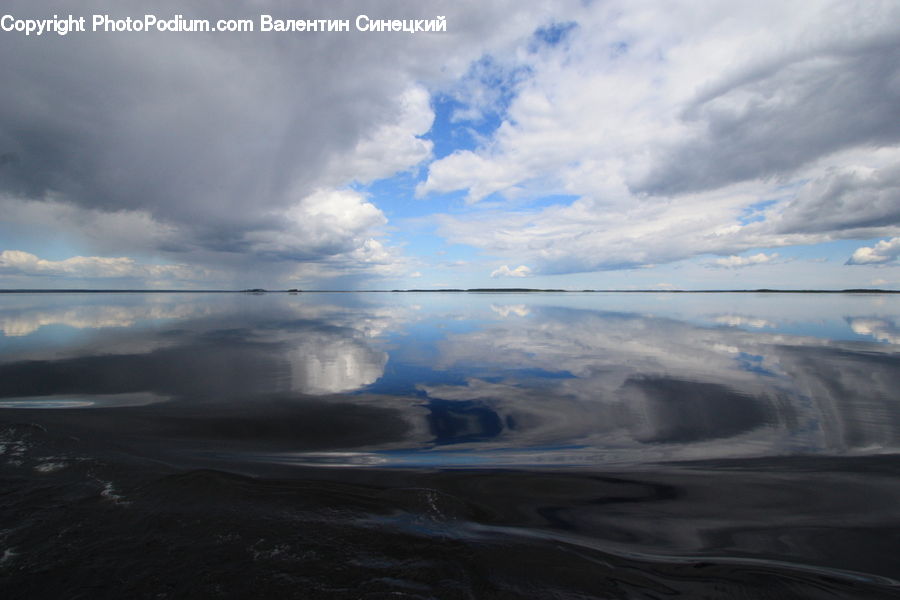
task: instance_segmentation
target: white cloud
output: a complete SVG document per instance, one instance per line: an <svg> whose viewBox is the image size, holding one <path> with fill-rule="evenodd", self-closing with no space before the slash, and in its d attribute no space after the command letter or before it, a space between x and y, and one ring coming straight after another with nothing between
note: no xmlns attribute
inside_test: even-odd
<svg viewBox="0 0 900 600"><path fill-rule="evenodd" d="M272 214L277 220L273 229L252 231L245 235L245 240L250 243L254 252L273 255L277 257L298 259L331 256L354 251L361 248L374 229L385 224L387 220L382 211L359 193L351 190L320 189L302 199L284 211Z"/></svg>
<svg viewBox="0 0 900 600"><path fill-rule="evenodd" d="M637 203L614 207L584 197L567 206L557 205L535 211L508 213L498 211L478 214L476 219L463 216L444 216L439 219L440 231L454 242L468 244L485 249L489 253L519 260L526 259L536 273L551 274L625 268L669 262L701 253L739 252L753 247L757 240L742 240L735 235L731 225L722 225L740 214L740 207L748 196L732 189L729 193L707 193L683 198L677 203Z"/></svg>
<svg viewBox="0 0 900 600"><path fill-rule="evenodd" d="M127 257L117 257L77 256L59 261L46 260L27 252L16 250L6 250L0 253L0 275L29 275L80 278L96 278L100 279L117 278L166 279L188 280L209 278L210 273L204 270L182 265L139 264L134 259Z"/></svg>
<svg viewBox="0 0 900 600"><path fill-rule="evenodd" d="M333 181L335 185L343 185L350 181L355 181L367 183L408 169L431 157L433 142L417 137L426 134L431 127L434 119L428 91L419 85L408 87L396 100L396 116L361 138L351 152L334 156L326 168L324 180Z"/></svg>
<svg viewBox="0 0 900 600"><path fill-rule="evenodd" d="M387 246L375 239L368 239L350 255L351 264L347 268L356 268L368 270L372 273L382 276L395 276L403 274L408 270L409 260L402 257L398 249Z"/></svg>
<svg viewBox="0 0 900 600"><path fill-rule="evenodd" d="M420 196L465 189L469 205L500 197L490 209L439 217L440 231L453 242L469 244L505 260L527 260L536 274L573 273L668 263L708 253L736 255L754 248L775 248L847 238L867 238L900 233L900 213L897 209L900 149L900 43L900 7L895 3L707 3L703 11L671 12L663 2L593 4L568 14L578 24L562 44L516 55L529 77L519 82L500 126L475 148L459 150L431 164L426 180L416 189ZM525 211L523 202L553 193L577 197Z"/></svg>
<svg viewBox="0 0 900 600"><path fill-rule="evenodd" d="M775 253L768 255L764 253L759 253L754 255L743 257L734 255L724 258L716 259L713 264L718 267L733 268L737 268L770 263L777 259L779 255Z"/></svg>
<svg viewBox="0 0 900 600"><path fill-rule="evenodd" d="M533 274L575 273L663 264L704 254L737 255L752 249L899 235L900 144L900 5L892 0L705 2L702 10L673 10L668 2L544 2L540 8L502 0L441 4L449 25L447 34L420 36L345 34L334 36L178 36L90 36L45 39L37 53L22 36L0 36L0 77L8 84L0 108L1 148L0 192L17 196L0 202L5 220L74 235L82 253L117 256L161 254L180 264L201 264L257 276L394 274L411 264L383 231L387 219L404 211L345 188L427 166L427 175L414 191L419 196L464 190L468 206L438 220L441 235L485 251L495 264L527 262ZM450 131L435 131L439 145L473 139L435 162L429 133L439 97L453 99ZM296 2L299 11L315 5L323 18L344 18L358 13L351 3ZM434 17L434 5L388 1L378 6L404 17ZM558 43L542 42L535 29L553 23L575 22ZM11 0L10 13L48 12L33 1ZM490 124L498 116L496 131L463 132L464 124ZM120 2L123 15L139 3ZM83 77L56 77L60 68Z"/></svg>
<svg viewBox="0 0 900 600"><path fill-rule="evenodd" d="M884 264L895 261L900 255L900 237L896 237L889 240L884 240L880 241L872 247L861 247L854 251L852 255L848 260L846 264L851 265Z"/></svg>
<svg viewBox="0 0 900 600"><path fill-rule="evenodd" d="M175 261L227 267L240 279L244 274L274 276L291 269L278 261L324 262L333 271L335 255L347 257L358 250L371 259L363 245L377 237L385 215L370 202L352 202L334 192L328 197L342 206L330 212L316 204L318 190L339 190L414 169L432 156L433 142L423 138L433 124L432 94L464 76L476 60L488 54L513 55L533 30L571 1L547 2L541 9L519 7L513 0L449 2L438 5L386 0L377 6L382 14L411 20L446 15L449 31L433 35L383 35L352 31L337 35L312 35L168 36L164 34L68 36L44 39L39 51L22 35L0 36L0 75L6 91L0 104L0 196L15 197L15 207L26 212L15 217L44 233L51 227L77 238L77 244L102 243L115 255L134 254L138 249L166 253ZM135 241L110 229L108 237L61 218L51 222L29 217L41 211L24 205L49 199L68 208L55 213L124 215ZM299 0L291 5L301 15L313 10L318 18L353 19L360 11L354 3ZM9 0L7 11L25 17L53 13L42 0ZM216 4L193 15L206 18L248 17L241 8ZM124 0L116 5L122 15L144 10L137 1ZM255 4L260 12L282 11L281 2L262 0ZM160 12L179 12L181 3L164 0L156 6ZM139 213L154 235L139 230ZM82 74L78 77L58 77L60 72Z"/></svg>
<svg viewBox="0 0 900 600"><path fill-rule="evenodd" d="M521 265L511 270L508 265L503 265L492 272L490 276L491 278L506 277L527 277L531 275L531 269L525 265Z"/></svg>

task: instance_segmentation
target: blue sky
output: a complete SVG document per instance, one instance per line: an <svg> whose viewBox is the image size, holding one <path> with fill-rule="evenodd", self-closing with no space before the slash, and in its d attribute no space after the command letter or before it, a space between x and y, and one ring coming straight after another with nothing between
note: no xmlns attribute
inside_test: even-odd
<svg viewBox="0 0 900 600"><path fill-rule="evenodd" d="M0 74L5 82L0 114L0 288L245 288L357 289L507 287L618 289L827 288L875 287L900 289L900 9L896 1L826 2L546 2L539 9L514 2L417 2L386 0L363 5L371 17L405 19L446 17L447 32L76 33L38 37L0 31ZM118 2L114 17L183 14L189 18L349 18L353 29L360 2L222 5ZM100 2L62 8L50 3L12 1L2 10L18 19L111 11Z"/></svg>

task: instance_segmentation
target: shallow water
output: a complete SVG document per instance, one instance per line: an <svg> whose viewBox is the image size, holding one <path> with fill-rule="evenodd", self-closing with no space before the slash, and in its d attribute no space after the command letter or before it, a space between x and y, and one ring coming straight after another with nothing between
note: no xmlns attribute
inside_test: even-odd
<svg viewBox="0 0 900 600"><path fill-rule="evenodd" d="M855 598L900 597L900 502L900 296L871 294L331 293L249 295L248 294L0 294L0 584L9 597L225 597L274 595L300 598Z"/></svg>

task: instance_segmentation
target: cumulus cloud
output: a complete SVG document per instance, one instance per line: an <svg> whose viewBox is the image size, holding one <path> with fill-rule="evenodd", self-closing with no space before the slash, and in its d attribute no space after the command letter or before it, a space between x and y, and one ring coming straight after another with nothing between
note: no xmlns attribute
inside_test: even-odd
<svg viewBox="0 0 900 600"><path fill-rule="evenodd" d="M373 17L422 18L447 15L448 33L431 35L343 32L339 34L141 35L0 36L0 205L7 223L43 224L75 238L98 256L161 255L173 262L273 278L397 274L413 270L385 221L398 215L364 186L399 173L409 174L403 185L426 202L438 195L462 190L467 205L434 219L448 241L482 249L497 264L526 262L533 274L559 274L658 265L706 254L738 255L751 249L900 236L900 5L890 0L737 3L712 0L700 11L675 11L659 0L595 3L561 0L526 7L511 0L426 3L384 0ZM360 13L359 3L263 0L251 12L296 18L350 18ZM192 13L170 0L156 5L156 13L208 18L248 17L245 7L218 5ZM117 2L114 10L98 1L82 4L80 10L128 17L146 11L136 0ZM5 10L21 18L52 15L49 3L13 0ZM441 99L448 99L450 114L433 129Z"/></svg>
<svg viewBox="0 0 900 600"><path fill-rule="evenodd" d="M531 269L525 265L521 265L511 270L508 265L503 265L491 273L491 278L508 277L527 277L531 275Z"/></svg>
<svg viewBox="0 0 900 600"><path fill-rule="evenodd" d="M28 40L16 35L2 36L3 55L17 58L0 63L9 93L0 109L0 138L5 151L17 159L4 166L0 182L7 190L38 199L52 190L81 205L114 210L139 208L170 222L249 228L259 224L258 210L287 207L293 195L311 193L324 182L370 180L413 165L427 156L431 146L416 137L428 129L432 117L426 94L416 82L407 61L419 59L395 38L374 40L361 35L212 36L149 34L138 35L89 35L41 39L41 52L21 52ZM13 3L7 10L23 17L41 10L33 3ZM435 39L419 50L425 55L440 54L441 43ZM351 8L336 2L326 10L340 16ZM116 10L124 14L140 7L119 3ZM298 18L314 6L295 6ZM180 8L177 3L157 7L158 12ZM56 76L62 67L78 76ZM386 151L376 156L373 145ZM381 52L372 55L373 42Z"/></svg>
<svg viewBox="0 0 900 600"><path fill-rule="evenodd" d="M413 168L431 157L432 142L421 138L432 126L431 91L465 74L472 62L489 51L502 52L533 31L551 9L517 11L514 3L441 2L425 5L404 0L386 0L368 9L373 18L430 18L445 14L449 25L447 34L420 35L347 32L336 34L91 34L40 37L38 52L34 37L13 34L0 36L0 73L5 91L0 107L0 192L11 208L29 212L29 201L56 202L71 212L140 215L167 235L145 240L153 251L169 252L202 263L243 263L295 260L313 262L362 250L377 233L361 229L383 225L384 217L374 205L350 200L340 190ZM199 11L175 2L156 3L155 14L184 14L185 18L248 18L264 13L293 18L353 18L361 12L358 2L283 2L273 0L253 3L253 10L219 3ZM115 18L144 14L146 5L130 0L111 6L97 1L78 5L83 14L108 13ZM56 11L48 3L13 0L3 9L19 18L45 18ZM329 212L317 201L325 189L340 208ZM126 238L115 245L118 252L133 251Z"/></svg>
<svg viewBox="0 0 900 600"><path fill-rule="evenodd" d="M430 105L430 93L420 85L412 85L396 99L397 116L383 124L360 139L349 153L334 156L326 169L326 179L330 179L339 184L349 181L367 182L386 177L414 166L431 157L433 142L417 137L427 133L433 124L434 114Z"/></svg>
<svg viewBox="0 0 900 600"><path fill-rule="evenodd" d="M861 265L884 264L894 262L900 255L900 237L896 237L889 240L883 240L871 247L861 247L854 251L846 263L849 265Z"/></svg>
<svg viewBox="0 0 900 600"><path fill-rule="evenodd" d="M713 266L729 268L737 268L770 263L777 259L779 255L775 253L768 255L764 253L760 253L753 255L744 257L733 255L725 258L715 259Z"/></svg>
<svg viewBox="0 0 900 600"><path fill-rule="evenodd" d="M383 213L359 193L349 190L317 190L278 214L278 224L276 228L248 232L244 237L253 251L288 258L298 259L339 254L355 250L362 246L373 228L384 225L387 221Z"/></svg>
<svg viewBox="0 0 900 600"><path fill-rule="evenodd" d="M570 14L578 26L569 31L564 44L539 48L518 57L529 76L518 84L500 126L476 148L461 149L432 163L417 191L421 196L464 190L471 205L491 198L492 209L440 217L441 230L451 241L473 245L497 257L525 259L538 274L570 273L663 264L705 254L736 255L753 248L774 248L849 238L869 238L900 233L898 195L900 147L900 6L890 2L736 4L711 1L702 12L670 13L662 3L648 2L639 5L595 4ZM549 189L568 198L523 209L523 199L544 197ZM503 198L511 208L494 209Z"/></svg>

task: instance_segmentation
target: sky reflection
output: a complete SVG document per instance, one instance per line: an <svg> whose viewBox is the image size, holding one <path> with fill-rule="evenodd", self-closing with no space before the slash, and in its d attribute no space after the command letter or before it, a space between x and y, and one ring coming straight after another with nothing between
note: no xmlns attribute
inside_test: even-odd
<svg viewBox="0 0 900 600"><path fill-rule="evenodd" d="M900 351L895 297L868 296L497 294L381 294L85 296L0 297L0 317L8 336L0 339L0 406L12 410L56 408L62 414L103 413L82 423L99 434L127 436L138 430L165 445L203 446L208 452L256 454L256 459L307 464L386 465L584 465L824 454L843 455L895 453L900 442L900 415L894 397L900 386ZM72 337L61 334L67 326L89 334Z"/></svg>

